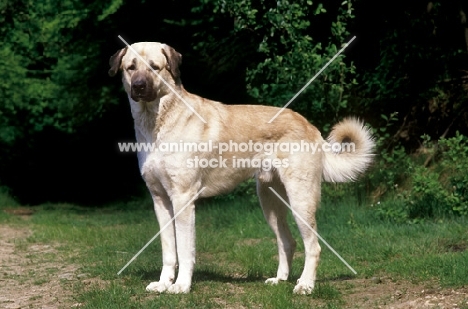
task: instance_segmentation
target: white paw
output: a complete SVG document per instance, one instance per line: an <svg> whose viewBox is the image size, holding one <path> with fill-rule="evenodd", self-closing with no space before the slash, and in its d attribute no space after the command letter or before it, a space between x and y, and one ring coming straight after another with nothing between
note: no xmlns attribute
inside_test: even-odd
<svg viewBox="0 0 468 309"><path fill-rule="evenodd" d="M310 283L298 283L295 287L293 291L294 294L306 295L310 295L312 293L314 286L314 284L309 282Z"/></svg>
<svg viewBox="0 0 468 309"><path fill-rule="evenodd" d="M270 278L265 281L265 284L276 285L281 281L280 279L275 277L276 278Z"/></svg>
<svg viewBox="0 0 468 309"><path fill-rule="evenodd" d="M162 282L158 281L160 282L152 282L146 287L146 291L151 292L156 292L161 293L167 290L171 285L171 283L169 282Z"/></svg>
<svg viewBox="0 0 468 309"><path fill-rule="evenodd" d="M184 294L189 293L190 289L190 285L186 284L181 284L175 283L168 288L167 292L173 294Z"/></svg>

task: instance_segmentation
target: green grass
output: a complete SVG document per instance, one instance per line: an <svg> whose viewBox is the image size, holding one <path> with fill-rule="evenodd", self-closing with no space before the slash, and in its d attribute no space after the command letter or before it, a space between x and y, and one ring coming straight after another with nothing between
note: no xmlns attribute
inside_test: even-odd
<svg viewBox="0 0 468 309"><path fill-rule="evenodd" d="M290 220L298 245L290 280L277 286L268 286L263 283L265 279L276 275L277 261L277 250L273 235L264 219L259 207L250 203L247 198L228 200L217 199L203 202L197 206L197 262L191 294L185 295L176 295L145 293L145 285L158 279L161 268L161 247L158 239L152 244L118 277L117 273L142 246L159 230L149 197L133 201L96 208L88 208L67 204L46 204L36 207L37 212L26 222L0 211L0 222L27 226L35 232L27 239L28 243L53 243L69 262L80 265L79 273L89 273L91 278L98 278L106 283L86 285L79 283L74 285L74 297L86 308L301 308L309 307L326 308L348 308L344 295L353 288L351 283L347 289L343 282L350 278L370 278L376 276L385 276L395 280L404 280L423 285L431 281L445 287L459 287L467 285L468 247L467 219L453 218L442 221L416 224L396 224L380 220L371 207L351 201L332 204L324 201L317 215L319 232L359 273L355 276L323 244L316 288L311 296L292 296L294 284L303 269L303 246L294 222ZM0 208L16 206L12 202L2 203L8 199L0 195ZM35 284L41 285L46 279L36 278Z"/></svg>

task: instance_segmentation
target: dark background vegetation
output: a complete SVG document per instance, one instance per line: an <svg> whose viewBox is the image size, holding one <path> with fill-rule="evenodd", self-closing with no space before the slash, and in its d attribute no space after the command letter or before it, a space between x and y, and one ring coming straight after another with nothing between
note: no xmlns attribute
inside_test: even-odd
<svg viewBox="0 0 468 309"><path fill-rule="evenodd" d="M442 204L445 212L467 215L468 209L466 202L468 178L462 174L468 168L466 139L468 118L467 102L468 52L467 4L463 1L404 1L380 2L372 0L338 1L249 1L189 0L145 1L105 0L97 1L1 1L0 8L0 34L4 41L0 48L0 98L0 185L9 189L12 195L24 203L35 204L47 201L69 201L93 205L132 197L143 192L135 154L123 154L118 151L117 142L134 141L133 125L126 96L122 89L120 79L107 76L109 57L124 45L116 36L121 36L131 43L141 41L157 41L169 44L183 55L182 78L185 88L194 93L230 104L237 103L283 105L353 36L358 37L346 50L290 107L304 115L326 135L332 124L349 115L359 116L373 127L378 145L376 163L369 174L358 185L361 193L371 197L375 203L385 198L388 202L378 210L392 219L410 220L433 215ZM349 188L328 187L332 195L344 195ZM435 201L436 206L426 207L428 201Z"/></svg>

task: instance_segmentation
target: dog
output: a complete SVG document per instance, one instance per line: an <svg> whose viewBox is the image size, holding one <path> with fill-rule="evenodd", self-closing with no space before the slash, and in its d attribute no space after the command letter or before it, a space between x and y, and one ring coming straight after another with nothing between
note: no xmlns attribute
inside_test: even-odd
<svg viewBox="0 0 468 309"><path fill-rule="evenodd" d="M305 247L305 262L304 269L293 290L295 294L310 294L313 290L321 248L316 235L310 228L316 229L315 213L320 200L322 181L337 182L352 181L367 169L372 160L373 138L368 128L355 118L347 118L334 126L327 140L323 139L320 132L303 117L290 109L284 109L274 120L269 122L281 109L275 107L258 105L227 105L198 96L185 90L182 84L179 69L183 57L169 45L155 42L140 42L117 51L110 59L109 75L114 76L121 70L123 86L128 96L138 143L150 143L159 146L169 143L211 143L211 151L193 148L188 151L141 151L137 154L141 174L153 199L155 212L161 231L163 264L159 281L152 282L147 286L146 291L174 293L188 293L191 287L195 261L195 214L194 197L209 197L228 192L241 182L252 177L256 178L258 196L265 217L276 237L278 248L279 264L276 276L265 281L269 284L275 284L288 279L296 243L292 236L286 221L288 208L275 192L291 205ZM318 150L313 152L309 150L295 152L281 146L299 142L303 145L316 145ZM355 151L346 151L333 147L334 143L353 143ZM273 151L260 151L261 145L280 145ZM237 164L239 159L251 164ZM222 145L224 151L221 157L219 150ZM225 145L238 147L226 149ZM244 146L255 145L255 149Z"/></svg>

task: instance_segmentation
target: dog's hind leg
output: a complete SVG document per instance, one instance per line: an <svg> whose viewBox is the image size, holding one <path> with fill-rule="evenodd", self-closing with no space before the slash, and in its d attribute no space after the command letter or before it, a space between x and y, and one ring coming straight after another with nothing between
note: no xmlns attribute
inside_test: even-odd
<svg viewBox="0 0 468 309"><path fill-rule="evenodd" d="M167 196L163 197L159 196L152 192L151 193L154 203L154 207L161 231L160 237L162 245L163 265L159 281L150 283L146 288L146 290L161 293L165 291L173 284L175 277L175 273L177 262L177 258L175 226L173 221L171 222L174 215L171 201Z"/></svg>
<svg viewBox="0 0 468 309"><path fill-rule="evenodd" d="M270 284L276 284L282 280L287 280L291 268L294 251L296 246L296 242L292 236L287 223L287 219L288 209L286 205L268 188L271 187L283 197L287 200L284 188L279 179L275 176L271 182L263 182L257 178L257 191L262 209L266 220L276 236L279 258L279 264L276 278L268 278L265 283Z"/></svg>
<svg viewBox="0 0 468 309"><path fill-rule="evenodd" d="M297 294L310 294L313 290L316 277L316 270L318 265L321 249L315 232L316 226L315 213L320 200L321 174L310 173L311 179L304 180L304 174L289 175L288 180L284 182L287 194L288 195L293 214L299 230L304 242L305 254L305 265L301 276L298 280L293 292Z"/></svg>

